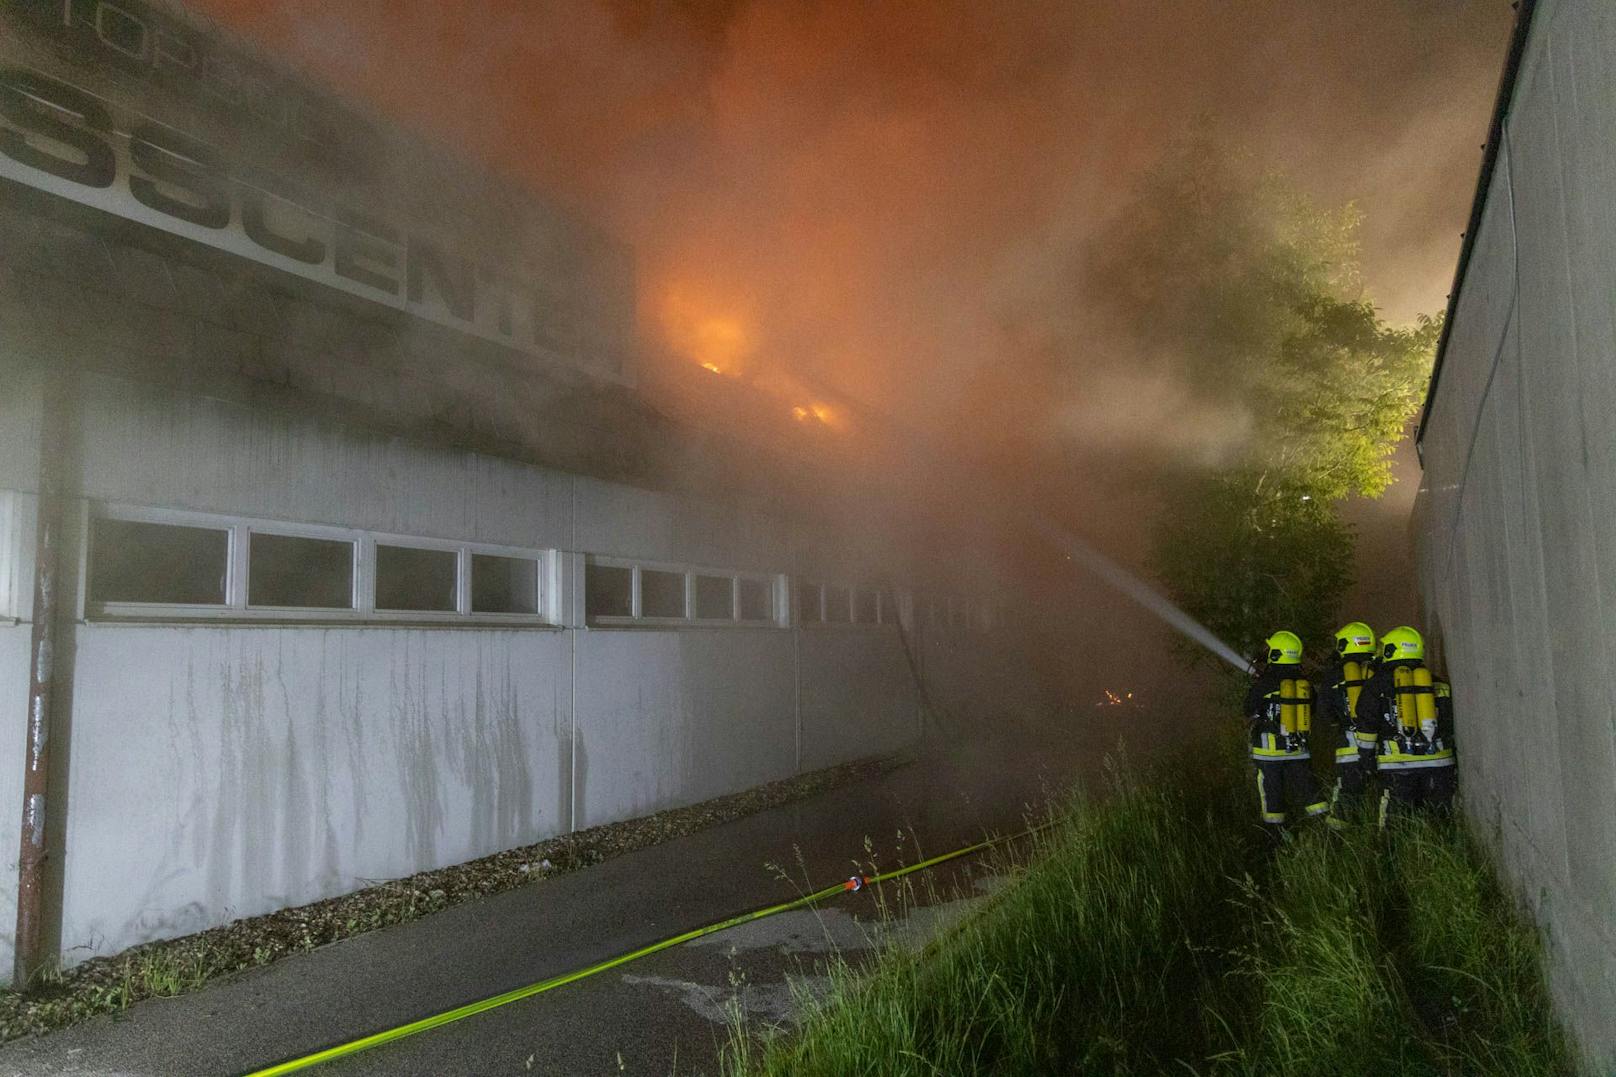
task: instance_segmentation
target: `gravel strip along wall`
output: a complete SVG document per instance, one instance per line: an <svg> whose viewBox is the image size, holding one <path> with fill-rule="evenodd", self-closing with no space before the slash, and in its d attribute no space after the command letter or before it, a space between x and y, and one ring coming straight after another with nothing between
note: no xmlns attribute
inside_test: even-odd
<svg viewBox="0 0 1616 1077"><path fill-rule="evenodd" d="M84 962L30 993L0 992L0 1042L61 1028L96 1015L119 1010L143 998L171 995L203 986L211 980L387 926L403 923L462 903L531 884L844 785L877 777L903 764L890 757L829 768L708 801L631 820L595 827L452 866L374 885L335 898L236 921L192 935L144 945L118 955Z"/></svg>

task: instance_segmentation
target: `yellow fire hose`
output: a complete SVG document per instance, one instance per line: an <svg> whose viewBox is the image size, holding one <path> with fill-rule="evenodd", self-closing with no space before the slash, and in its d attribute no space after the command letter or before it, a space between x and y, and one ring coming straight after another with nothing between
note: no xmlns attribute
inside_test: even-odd
<svg viewBox="0 0 1616 1077"><path fill-rule="evenodd" d="M693 929L584 968L533 983L249 1073L245 1077L272 1077L301 1071L459 1021L573 983L704 936L761 919L813 905L834 896L905 876L982 850L1002 841L1014 841L1049 827L1047 823L1004 839L986 840L883 873L869 876L857 875L845 881L783 903L772 905Z"/></svg>

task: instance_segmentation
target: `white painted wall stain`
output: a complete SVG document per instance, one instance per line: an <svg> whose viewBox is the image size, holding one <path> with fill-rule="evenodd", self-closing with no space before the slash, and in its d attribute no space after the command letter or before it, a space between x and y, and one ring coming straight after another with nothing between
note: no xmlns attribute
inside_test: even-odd
<svg viewBox="0 0 1616 1077"><path fill-rule="evenodd" d="M560 637L549 632L90 626L77 629L78 667L63 935L79 957L351 890L366 883L475 858L564 830L570 821L559 815L553 682L566 676Z"/></svg>

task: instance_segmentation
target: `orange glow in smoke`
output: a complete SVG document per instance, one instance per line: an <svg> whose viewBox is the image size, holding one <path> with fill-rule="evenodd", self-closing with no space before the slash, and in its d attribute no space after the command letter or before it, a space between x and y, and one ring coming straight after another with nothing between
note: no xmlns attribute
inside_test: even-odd
<svg viewBox="0 0 1616 1077"><path fill-rule="evenodd" d="M767 342L758 332L754 321L721 297L706 295L701 288L688 282L662 290L657 312L663 341L670 353L712 374L737 379L756 392L761 399L773 398L797 423L844 432L849 429L849 418L843 407L813 397L819 393L789 371L764 349Z"/></svg>
<svg viewBox="0 0 1616 1077"><path fill-rule="evenodd" d="M811 402L806 405L799 405L791 407L791 415L797 421L803 423L813 422L834 429L840 429L843 424L843 418L837 410L829 405L819 402Z"/></svg>
<svg viewBox="0 0 1616 1077"><path fill-rule="evenodd" d="M676 288L666 293L659 312L664 338L672 352L715 374L739 376L747 366L755 345L740 318L727 314L713 312L708 305L697 302L686 292Z"/></svg>

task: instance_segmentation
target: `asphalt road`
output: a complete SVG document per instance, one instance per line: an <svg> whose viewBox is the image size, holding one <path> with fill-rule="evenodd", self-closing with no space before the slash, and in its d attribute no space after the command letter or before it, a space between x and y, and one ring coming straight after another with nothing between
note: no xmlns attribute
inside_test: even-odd
<svg viewBox="0 0 1616 1077"><path fill-rule="evenodd" d="M1080 774L1093 775L1118 729L1100 722L1060 750L984 744L950 759L928 758L874 779L613 859L603 864L280 961L179 998L146 1001L120 1015L0 1048L0 1075L181 1075L242 1073L603 960L691 928L846 878L876 857L882 869L1022 827L1029 805ZM926 906L884 928L872 893L844 895L825 905L728 930L565 987L309 1071L336 1074L542 1074L551 1075L712 1073L737 1003L754 1022L787 1022L794 1011L794 992L814 990L827 953L866 954L883 929L919 939L993 886L991 866L977 860L914 876Z"/></svg>

